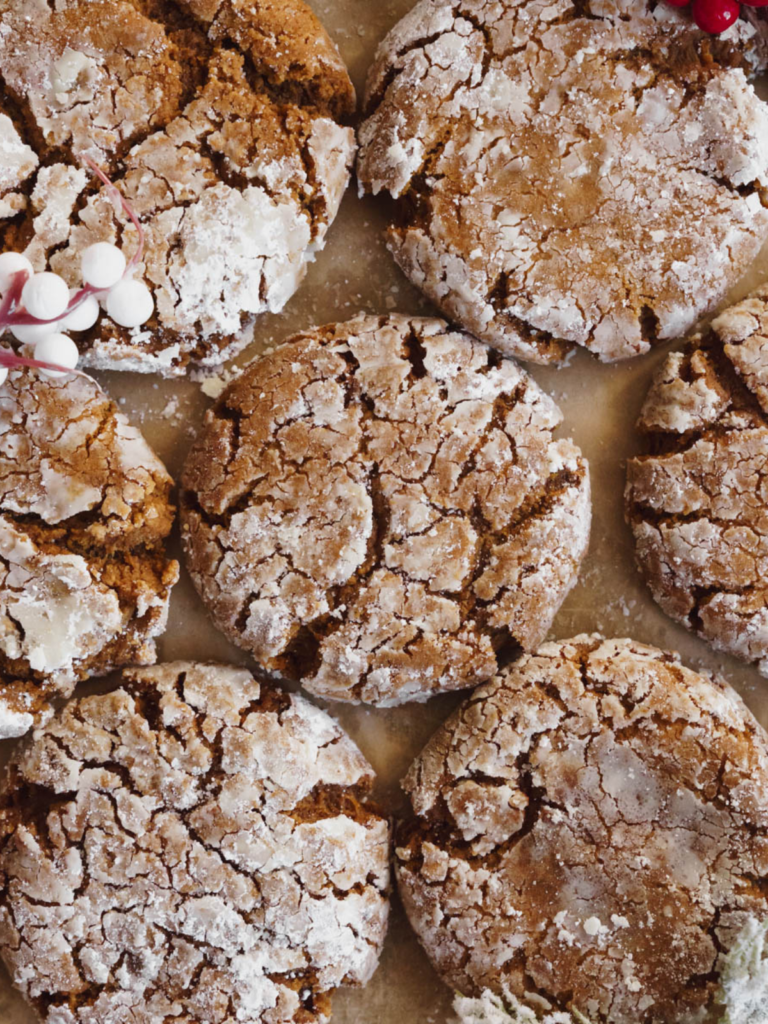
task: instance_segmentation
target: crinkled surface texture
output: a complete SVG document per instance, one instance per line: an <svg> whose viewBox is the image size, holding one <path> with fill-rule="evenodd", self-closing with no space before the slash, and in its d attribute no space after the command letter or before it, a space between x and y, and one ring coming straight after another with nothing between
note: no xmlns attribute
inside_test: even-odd
<svg viewBox="0 0 768 1024"><path fill-rule="evenodd" d="M77 681L119 665L151 663L155 658L154 637L165 629L170 591L178 576L178 564L165 556L163 543L171 529L175 511L169 496L173 483L159 459L93 380L82 375L47 381L34 372L14 372L0 390L0 739L22 734L50 713L49 698L70 693Z"/></svg>
<svg viewBox="0 0 768 1024"><path fill-rule="evenodd" d="M642 573L663 610L719 649L756 663L768 675L768 370L768 289L763 288L717 317L708 333L693 340L684 351L672 353L660 369L644 404L639 424L651 452L628 462L625 511L636 540L636 556Z"/></svg>
<svg viewBox="0 0 768 1024"><path fill-rule="evenodd" d="M367 82L367 119L359 133L358 175L364 192L389 192L396 200L388 244L405 273L451 318L503 352L540 362L559 360L573 345L583 345L606 361L647 351L657 340L677 337L720 300L750 264L768 234L768 107L757 98L744 72L765 58L765 44L751 22L742 21L716 40L695 30L687 12L633 0L421 0L383 42Z"/></svg>
<svg viewBox="0 0 768 1024"><path fill-rule="evenodd" d="M153 290L157 311L144 328L121 329L103 313L95 328L75 336L86 363L95 366L178 374L190 363L214 366L235 354L249 339L241 327L256 313L279 310L293 294L333 220L347 184L354 151L354 132L340 123L354 108L354 91L335 46L303 0L71 0L50 5L40 0L0 0L0 227L2 247L25 251L39 271L48 263L73 286L81 284L79 252L94 241L112 241L131 255L137 247L136 232L80 160L85 153L107 172L133 206L147 232L145 255L137 271Z"/></svg>
<svg viewBox="0 0 768 1024"><path fill-rule="evenodd" d="M327 714L294 696L262 686L245 669L178 663L125 671L121 690L72 702L20 752L8 775L0 815L0 950L15 982L46 1024L217 1024L236 1020L248 1024L310 1024L330 1019L330 993L339 986L363 984L374 971L388 921L389 823L366 802L374 773L356 747Z"/></svg>
<svg viewBox="0 0 768 1024"><path fill-rule="evenodd" d="M722 976L730 952L754 921L768 924L768 900L762 883L768 868L768 739L734 691L680 666L678 657L631 641L585 636L546 645L482 687L439 729L404 780L417 817L402 824L395 851L400 890L413 926L443 979L469 997L505 990L544 1019L548 1013L580 1013L597 1024L715 1024L724 1014ZM744 992L742 969L728 991L731 1009Z"/></svg>
<svg viewBox="0 0 768 1024"><path fill-rule="evenodd" d="M310 691L330 698L393 704L475 684L493 674L499 657L539 644L576 576L588 541L590 514L587 462L571 441L552 439L561 418L558 408L514 362L501 358L438 320L361 316L345 324L314 329L251 364L208 412L204 427L186 462L182 485L182 535L190 572L217 625L269 670L300 679Z"/></svg>
<svg viewBox="0 0 768 1024"><path fill-rule="evenodd" d="M454 1001L454 1008L458 1016L452 1024L590 1024L583 1016L556 1011L552 1013L545 1011L540 1015L530 1007L523 1004L506 990L503 997L487 989L477 997L465 997L458 994Z"/></svg>

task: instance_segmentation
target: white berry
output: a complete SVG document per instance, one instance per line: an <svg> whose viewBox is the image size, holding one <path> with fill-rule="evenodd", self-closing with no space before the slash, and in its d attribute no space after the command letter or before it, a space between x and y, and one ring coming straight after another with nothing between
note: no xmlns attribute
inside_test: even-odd
<svg viewBox="0 0 768 1024"><path fill-rule="evenodd" d="M16 339L23 344L29 344L34 345L40 342L44 338L49 336L55 332L54 326L47 324L34 324L30 325L14 325L10 327L11 332Z"/></svg>
<svg viewBox="0 0 768 1024"><path fill-rule="evenodd" d="M122 278L126 270L126 260L121 250L112 244L104 242L98 242L85 249L81 255L81 274L84 282L99 290L111 288Z"/></svg>
<svg viewBox="0 0 768 1024"><path fill-rule="evenodd" d="M59 318L65 311L69 302L69 289L65 281L57 274L50 272L44 272L35 275L27 281L22 292L22 302L28 313L34 318L45 321L49 321Z"/></svg>
<svg viewBox="0 0 768 1024"><path fill-rule="evenodd" d="M109 292L106 302L108 315L119 325L128 328L138 327L146 322L152 315L154 308L154 301L150 290L143 282L129 279L121 282Z"/></svg>
<svg viewBox="0 0 768 1024"><path fill-rule="evenodd" d="M97 299L93 295L89 295L71 312L65 317L61 324L63 330L80 331L89 330L96 322L100 313L100 307ZM73 290L70 295L71 299L77 292Z"/></svg>
<svg viewBox="0 0 768 1024"><path fill-rule="evenodd" d="M0 367L0 387L4 384L7 379L9 373L8 368L4 367Z"/></svg>
<svg viewBox="0 0 768 1024"><path fill-rule="evenodd" d="M21 271L26 271L30 278L33 273L33 269L32 265L28 259L20 253L12 252L7 252L0 255L0 293L7 291L11 284L12 277Z"/></svg>
<svg viewBox="0 0 768 1024"><path fill-rule="evenodd" d="M76 368L79 357L79 351L73 340L63 333L53 333L42 339L35 347L34 358L39 361L56 364L71 370ZM64 372L56 370L47 370L41 368L39 372L46 376L56 378L66 376Z"/></svg>

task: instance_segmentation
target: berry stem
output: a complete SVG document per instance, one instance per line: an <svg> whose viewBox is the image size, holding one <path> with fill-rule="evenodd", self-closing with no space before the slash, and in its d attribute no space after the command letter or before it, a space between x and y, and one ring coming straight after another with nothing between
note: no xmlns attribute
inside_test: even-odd
<svg viewBox="0 0 768 1024"><path fill-rule="evenodd" d="M19 356L14 352L8 349L0 348L0 367L10 370L22 368L31 368L55 371L68 375L87 376L83 372L76 369L25 357Z"/></svg>
<svg viewBox="0 0 768 1024"><path fill-rule="evenodd" d="M25 284L29 276L27 270L22 270L12 276L12 283L2 300L0 307L0 329L7 327L13 322L11 315L13 309L19 301Z"/></svg>
<svg viewBox="0 0 768 1024"><path fill-rule="evenodd" d="M83 161L104 184L112 195L118 202L136 230L138 237L138 246L128 266L128 270L133 269L140 261L143 255L145 238L144 230L132 206L117 187L92 159L84 154Z"/></svg>

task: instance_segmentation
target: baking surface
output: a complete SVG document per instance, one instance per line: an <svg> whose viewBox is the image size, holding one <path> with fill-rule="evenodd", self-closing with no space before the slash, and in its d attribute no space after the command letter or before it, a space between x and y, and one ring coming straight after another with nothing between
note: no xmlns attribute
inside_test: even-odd
<svg viewBox="0 0 768 1024"><path fill-rule="evenodd" d="M768 726L768 682L753 668L719 654L665 617L653 602L635 570L631 538L621 513L625 460L639 448L634 424L653 372L671 345L648 356L615 365L601 365L581 350L561 369L530 368L533 376L556 400L565 414L561 434L571 435L590 460L593 494L592 542L580 579L555 620L551 636L563 638L585 631L627 637L677 651L691 667L720 673L738 689L763 725ZM359 311L429 313L430 308L399 272L383 245L384 210L378 201L358 199L352 185L327 243L302 287L283 313L258 320L246 359L311 324L347 319ZM365 991L340 991L334 999L334 1024L445 1024L450 1018L451 993L440 983L414 938L395 897L390 930L380 968ZM453 695L391 710L374 710L344 705L326 705L363 749L379 775L379 799L394 814L404 805L398 782L424 743L461 697ZM162 381L151 376L105 373L98 378L177 477L193 434L210 402L195 381ZM341 48L359 92L377 44L390 27L412 6L412 0L309 0ZM230 645L212 626L185 573L172 596L168 631L159 643L160 660L199 659L248 664L248 656ZM33 1024L34 1016L11 989L6 975L0 971L0 1024ZM747 279L739 286L735 299L768 278L768 248ZM13 744L0 742L0 761L5 759ZM81 692L99 687L91 682ZM172 552L179 558L177 539Z"/></svg>

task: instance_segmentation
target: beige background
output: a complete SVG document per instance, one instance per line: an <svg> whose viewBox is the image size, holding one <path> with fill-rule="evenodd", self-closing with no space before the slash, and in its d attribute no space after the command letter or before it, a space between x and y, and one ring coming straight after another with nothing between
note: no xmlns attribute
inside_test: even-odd
<svg viewBox="0 0 768 1024"><path fill-rule="evenodd" d="M668 620L653 604L635 570L631 542L621 514L625 459L637 450L634 423L652 375L667 349L629 362L603 366L581 351L562 369L532 368L533 377L559 402L565 418L562 430L573 437L590 460L594 498L592 543L579 581L553 624L552 637L566 637L586 630L627 637L679 651L690 666L720 672L740 691L763 724L768 726L768 683L753 669L721 656ZM318 258L300 292L282 314L258 321L248 358L308 325L345 319L357 312L429 312L429 307L398 271L381 241L384 219L380 203L358 199L352 186L324 251ZM451 995L437 978L415 940L395 898L391 926L381 966L367 990L338 992L334 1002L334 1024L445 1024L450 1018ZM428 704L382 711L340 705L330 708L355 739L379 773L380 798L395 814L403 804L398 782L421 746L460 698L436 698ZM196 426L209 402L195 382L164 381L132 374L101 374L102 383L144 433L174 475L178 473ZM309 0L340 46L360 94L375 48L388 29L413 5L411 0ZM161 659L216 659L247 664L247 658L212 628L189 581L184 574L172 597L169 627L159 646ZM0 969L0 1024L32 1024L33 1019ZM768 249L750 276L738 289L738 296L768 277ZM12 745L0 743L0 761L8 755Z"/></svg>

